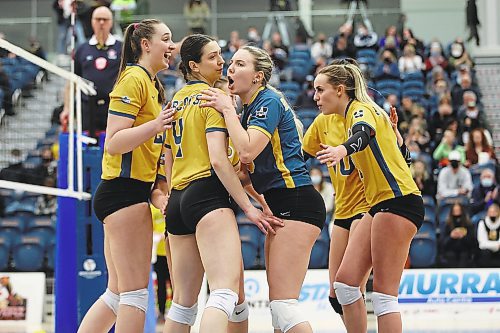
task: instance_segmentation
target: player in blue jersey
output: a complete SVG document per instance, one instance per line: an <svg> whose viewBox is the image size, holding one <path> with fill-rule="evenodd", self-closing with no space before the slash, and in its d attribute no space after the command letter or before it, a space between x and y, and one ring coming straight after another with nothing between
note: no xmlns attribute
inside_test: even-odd
<svg viewBox="0 0 500 333"><path fill-rule="evenodd" d="M219 90L211 88L203 91L204 105L213 107L223 114L229 134L242 162L245 166L256 192L263 194L274 216L284 219L285 226L276 230L276 234L268 233L265 246L266 268L269 286L269 293L273 327L278 331L287 332L293 328L293 332L312 332L311 327L303 313L298 309L298 297L308 266L311 250L325 222L326 214L322 196L313 188L305 163L301 146L302 127L282 94L267 84L271 76L273 66L271 58L265 51L253 46L244 46L235 53L228 70L229 88L232 94L238 95L245 106L240 122L230 97Z"/></svg>

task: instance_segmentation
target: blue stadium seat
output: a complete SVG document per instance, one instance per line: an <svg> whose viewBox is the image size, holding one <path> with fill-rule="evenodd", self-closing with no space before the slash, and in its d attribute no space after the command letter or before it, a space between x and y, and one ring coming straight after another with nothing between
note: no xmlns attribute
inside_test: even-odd
<svg viewBox="0 0 500 333"><path fill-rule="evenodd" d="M290 90L284 90L286 91L282 91L284 96L285 96L286 100L288 101L290 105L295 105L296 102L298 98L298 92Z"/></svg>
<svg viewBox="0 0 500 333"><path fill-rule="evenodd" d="M19 235L24 232L25 226L25 222L23 218L15 216L10 216L6 217L0 218L0 231L3 233L10 233L14 235Z"/></svg>
<svg viewBox="0 0 500 333"><path fill-rule="evenodd" d="M437 242L435 228L433 224L424 222L420 229L413 239L410 248L410 262L412 267L418 267L422 268L426 267L430 267L434 265L436 261L437 251Z"/></svg>
<svg viewBox="0 0 500 333"><path fill-rule="evenodd" d="M293 65L295 66L291 66L292 72L292 78L293 80L301 83L304 82L306 77L309 73L309 66L305 65Z"/></svg>
<svg viewBox="0 0 500 333"><path fill-rule="evenodd" d="M12 252L12 256L14 268L18 271L37 271L42 270L45 256L45 251L43 241L39 237L31 236L22 236L14 246Z"/></svg>
<svg viewBox="0 0 500 333"><path fill-rule="evenodd" d="M358 58L363 57L376 59L377 57L377 53L375 50L371 49L359 49L356 54L356 58Z"/></svg>
<svg viewBox="0 0 500 333"><path fill-rule="evenodd" d="M299 93L300 93L301 89L300 85L298 82L290 81L283 81L285 82L281 82L279 86L279 90L283 92L286 91L293 91Z"/></svg>
<svg viewBox="0 0 500 333"><path fill-rule="evenodd" d="M177 76L173 75L164 75L163 77L162 75L160 79L162 83L165 87L175 87L177 79Z"/></svg>
<svg viewBox="0 0 500 333"><path fill-rule="evenodd" d="M46 251L47 263L47 267L48 269L53 271L55 268L55 267L56 247L55 242L52 242L47 246Z"/></svg>
<svg viewBox="0 0 500 333"><path fill-rule="evenodd" d="M238 226L240 236L244 266L245 269L249 269L256 268L258 265L257 259L261 245L263 242L263 235L259 228L255 224L251 223L239 223Z"/></svg>
<svg viewBox="0 0 500 333"><path fill-rule="evenodd" d="M290 53L289 55L289 59L302 59L308 62L310 61L311 57L311 55L309 51L303 50L297 50L293 49Z"/></svg>
<svg viewBox="0 0 500 333"><path fill-rule="evenodd" d="M417 71L415 72L407 73L403 74L402 78L404 81L413 80L418 80L422 82L424 81L424 76L422 72L421 71Z"/></svg>
<svg viewBox="0 0 500 333"><path fill-rule="evenodd" d="M425 87L423 81L415 80L410 80L408 81L404 81L402 86L403 88L403 90L414 89L418 90L425 91Z"/></svg>
<svg viewBox="0 0 500 333"><path fill-rule="evenodd" d="M326 268L328 265L328 260L330 239L328 231L328 227L324 226L318 238L313 246L310 259L309 266L310 269Z"/></svg>

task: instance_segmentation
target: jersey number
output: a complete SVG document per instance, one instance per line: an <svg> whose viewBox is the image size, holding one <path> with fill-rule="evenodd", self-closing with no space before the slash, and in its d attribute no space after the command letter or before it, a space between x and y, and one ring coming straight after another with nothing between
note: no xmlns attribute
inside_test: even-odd
<svg viewBox="0 0 500 333"><path fill-rule="evenodd" d="M178 120L174 121L172 121L172 126L174 141L178 149L176 156L176 158L182 158L183 156L181 144L182 143L183 125L183 120L184 119L180 118Z"/></svg>
<svg viewBox="0 0 500 333"><path fill-rule="evenodd" d="M339 164L340 166L340 172L342 176L347 176L351 175L355 168L354 164L350 156L348 158L348 167L350 168L346 168L345 162L345 159L342 159ZM336 171L336 166L334 166L334 170Z"/></svg>

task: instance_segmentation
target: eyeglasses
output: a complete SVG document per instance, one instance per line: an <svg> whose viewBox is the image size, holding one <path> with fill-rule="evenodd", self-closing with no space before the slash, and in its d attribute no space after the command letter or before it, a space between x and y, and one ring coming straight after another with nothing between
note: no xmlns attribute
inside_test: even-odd
<svg viewBox="0 0 500 333"><path fill-rule="evenodd" d="M106 22L112 20L109 18L93 18L94 21L102 21Z"/></svg>

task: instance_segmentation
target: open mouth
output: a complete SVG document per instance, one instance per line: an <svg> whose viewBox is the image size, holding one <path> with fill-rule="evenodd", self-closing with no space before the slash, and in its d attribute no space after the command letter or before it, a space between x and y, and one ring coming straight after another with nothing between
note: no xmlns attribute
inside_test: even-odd
<svg viewBox="0 0 500 333"><path fill-rule="evenodd" d="M230 76L227 77L228 81L228 88L231 89L233 87L234 81Z"/></svg>
<svg viewBox="0 0 500 333"><path fill-rule="evenodd" d="M164 53L164 58L168 61L170 59L171 53Z"/></svg>

